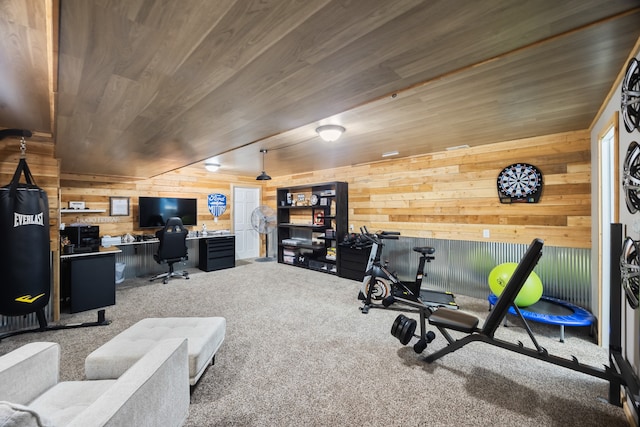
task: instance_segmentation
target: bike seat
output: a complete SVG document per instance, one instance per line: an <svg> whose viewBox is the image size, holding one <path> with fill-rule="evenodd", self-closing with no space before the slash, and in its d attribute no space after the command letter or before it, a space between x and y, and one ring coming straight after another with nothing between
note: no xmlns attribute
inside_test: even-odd
<svg viewBox="0 0 640 427"><path fill-rule="evenodd" d="M414 251L422 254L423 256L428 255L435 253L435 248L431 247L414 247L413 250Z"/></svg>

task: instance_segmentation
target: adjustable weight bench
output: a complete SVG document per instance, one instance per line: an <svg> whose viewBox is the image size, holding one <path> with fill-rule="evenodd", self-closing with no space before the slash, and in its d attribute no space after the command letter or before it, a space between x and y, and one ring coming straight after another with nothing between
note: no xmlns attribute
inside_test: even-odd
<svg viewBox="0 0 640 427"><path fill-rule="evenodd" d="M542 254L543 241L539 239L534 239L521 260L491 312L484 322L482 327L478 328L479 318L459 310L449 310L445 308L438 308L428 318L429 323L437 328L447 341L447 346L427 356L426 361L431 363L447 354L455 351L472 342L482 342L580 372L609 381L609 403L621 406L620 397L620 387L624 382L621 375L615 370L608 366L603 369L582 364L574 357L570 359L549 355L546 349L540 346L535 338L531 329L514 301ZM535 348L526 348L520 341L516 344L501 340L494 337L496 331L510 307L514 309L524 324L526 330ZM459 339L454 339L449 332L451 330L468 334Z"/></svg>
<svg viewBox="0 0 640 427"><path fill-rule="evenodd" d="M542 254L543 241L539 239L534 239L510 279L491 312L485 321L482 328L478 328L479 319L473 315L459 311L437 309L430 316L428 320L431 325L436 326L450 345L427 357L427 361L431 362L474 341L481 341L490 343L494 342L494 334L510 307L514 307L519 314L519 311L514 303L516 297L536 265ZM455 341L447 330L453 330L470 334L461 339Z"/></svg>

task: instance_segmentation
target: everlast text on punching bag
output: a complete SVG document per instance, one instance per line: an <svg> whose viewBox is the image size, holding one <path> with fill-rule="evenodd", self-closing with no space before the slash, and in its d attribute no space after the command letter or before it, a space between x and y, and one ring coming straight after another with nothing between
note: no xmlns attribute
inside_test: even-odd
<svg viewBox="0 0 640 427"><path fill-rule="evenodd" d="M50 275L49 218L48 199L45 191L36 185L24 158L21 158L12 180L8 185L0 188L0 234L2 238L0 244L0 314L7 316L18 316L36 312L48 304L50 296ZM20 177L24 173L26 183L20 183Z"/></svg>

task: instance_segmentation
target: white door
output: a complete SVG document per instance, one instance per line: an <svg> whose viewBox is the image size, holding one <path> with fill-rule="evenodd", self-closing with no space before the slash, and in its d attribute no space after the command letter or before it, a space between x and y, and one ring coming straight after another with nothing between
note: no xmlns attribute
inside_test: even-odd
<svg viewBox="0 0 640 427"><path fill-rule="evenodd" d="M254 209L259 206L260 200L260 188L254 187L233 187L233 219L234 233L236 237L236 259L243 259L259 257L260 243L260 237L258 232L254 230L251 224L251 215Z"/></svg>
<svg viewBox="0 0 640 427"><path fill-rule="evenodd" d="M609 346L610 314L610 285L609 281L610 273L611 254L610 241L611 237L610 224L619 221L616 207L618 203L616 195L616 187L619 177L616 157L618 152L617 131L613 120L599 136L599 175L600 183L598 196L599 200L599 255L599 278L598 315L599 323L598 328L600 345L605 348Z"/></svg>

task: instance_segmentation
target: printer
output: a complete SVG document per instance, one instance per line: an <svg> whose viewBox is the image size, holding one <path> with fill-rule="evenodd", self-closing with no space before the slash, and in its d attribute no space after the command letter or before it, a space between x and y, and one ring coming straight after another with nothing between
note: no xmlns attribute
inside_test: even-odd
<svg viewBox="0 0 640 427"><path fill-rule="evenodd" d="M95 252L99 251L100 244L99 231L99 226L89 225L68 225L62 230L60 232L61 237L66 237L69 239L70 243L74 245L73 252L78 253Z"/></svg>

